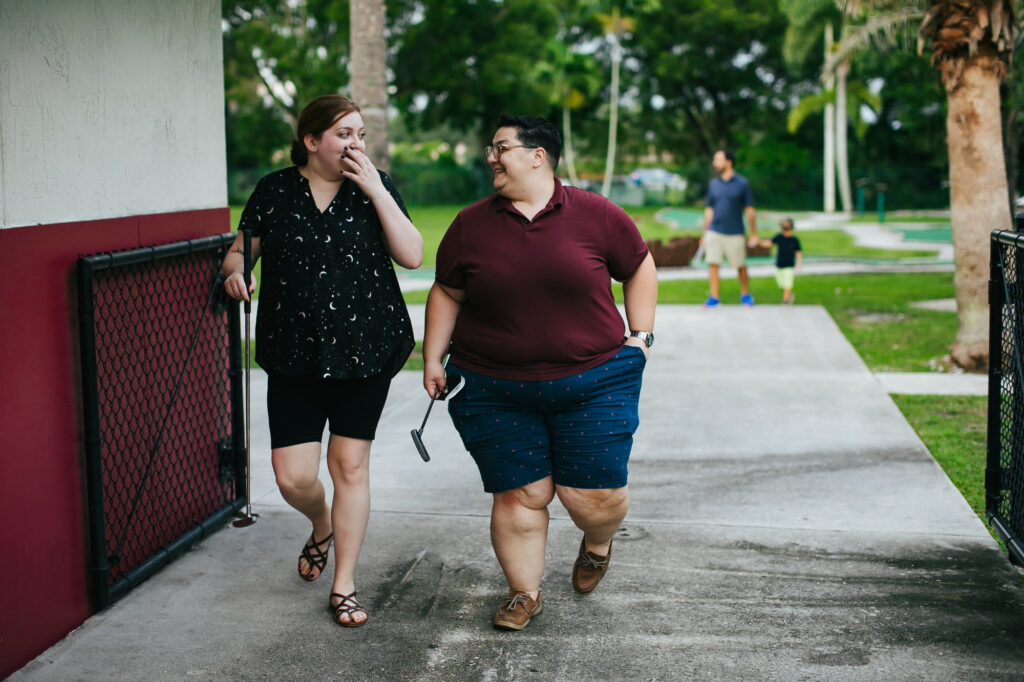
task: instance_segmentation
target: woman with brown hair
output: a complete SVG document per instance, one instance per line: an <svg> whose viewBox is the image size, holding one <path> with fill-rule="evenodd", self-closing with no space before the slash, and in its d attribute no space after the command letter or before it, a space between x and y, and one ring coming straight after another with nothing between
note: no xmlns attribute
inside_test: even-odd
<svg viewBox="0 0 1024 682"><path fill-rule="evenodd" d="M347 97L329 95L316 98L300 113L291 151L292 166L261 178L246 205L238 227L253 230L252 259L262 259L262 283L256 328L256 360L268 373L267 401L275 479L285 500L310 520L313 529L299 556L298 573L303 580L316 581L325 570L332 540L335 546L335 572L329 605L337 624L351 628L365 623L369 612L355 600L354 570L369 518L369 452L392 378L401 368L414 346L411 324L391 261L411 270L421 265L423 242L391 180L365 155L365 131L359 107ZM241 231L222 266L227 294L243 301L256 289L256 281L244 282ZM330 434L326 457L334 489L332 504L327 503L324 487L318 477L323 429L329 423Z"/></svg>

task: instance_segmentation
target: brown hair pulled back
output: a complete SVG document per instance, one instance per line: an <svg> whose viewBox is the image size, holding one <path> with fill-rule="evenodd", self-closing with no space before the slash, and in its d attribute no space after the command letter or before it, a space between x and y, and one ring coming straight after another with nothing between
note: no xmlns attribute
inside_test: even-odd
<svg viewBox="0 0 1024 682"><path fill-rule="evenodd" d="M296 125L296 135L292 141L290 156L292 162L297 166L305 166L308 161L308 153L304 140L306 134L312 134L316 140L340 118L354 111L359 113L360 107L349 98L338 95L324 95L316 98L306 105L300 114Z"/></svg>

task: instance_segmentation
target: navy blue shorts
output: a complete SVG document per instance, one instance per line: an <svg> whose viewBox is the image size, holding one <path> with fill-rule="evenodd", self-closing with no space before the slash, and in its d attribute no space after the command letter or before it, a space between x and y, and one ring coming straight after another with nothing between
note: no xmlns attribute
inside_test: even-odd
<svg viewBox="0 0 1024 682"><path fill-rule="evenodd" d="M338 436L372 441L388 395L391 379L386 373L368 378L324 379L318 376L294 376L268 373L267 404L272 450L308 442L321 443L325 424L329 423L330 433Z"/></svg>
<svg viewBox="0 0 1024 682"><path fill-rule="evenodd" d="M587 489L624 487L627 482L627 465L634 433L638 426L638 402L646 359L643 350L633 346L624 346L615 356L597 367L561 379L538 381L522 381L491 378L450 365L464 376L467 385L448 403L449 412L466 448L477 463L486 492L495 493L515 489L550 476L557 485Z"/></svg>

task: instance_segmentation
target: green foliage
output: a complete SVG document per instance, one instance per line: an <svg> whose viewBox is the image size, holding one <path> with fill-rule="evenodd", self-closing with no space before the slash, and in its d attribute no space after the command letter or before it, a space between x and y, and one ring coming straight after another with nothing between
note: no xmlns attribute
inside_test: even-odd
<svg viewBox="0 0 1024 682"><path fill-rule="evenodd" d="M823 61L824 47L823 43L824 29L827 23L835 27L841 26L842 16L839 5L833 0L781 0L780 6L788 21L784 40L783 53L787 62L797 64L806 63L812 54L819 55L814 63L819 64Z"/></svg>
<svg viewBox="0 0 1024 682"><path fill-rule="evenodd" d="M622 108L618 129L618 166L624 173L641 164L665 166L682 173L691 183L685 201L702 201L712 152L723 145L736 151L741 172L756 177L755 196L784 208L820 208L822 121L811 114L825 103L821 94L799 105L804 123L792 133L785 124L795 101L820 90L821 21L835 14L835 5L816 0L678 0L674 2L591 0L388 0L389 65L394 76L392 100L399 117L391 122L394 139L415 143L433 139L482 145L499 113L534 113L561 124L563 105L570 107L577 169L584 179L600 179L608 134L609 47L597 14L610 15L615 4L636 27L623 33ZM348 66L348 4L329 0L226 0L224 4L225 106L231 201L244 200L252 179L286 163L294 116L306 101L321 93L345 91ZM926 58L898 51L882 53L869 46L853 61L848 90L851 116L863 140L849 147L852 175L890 184L889 207L904 208L946 205L945 97ZM399 159L394 171L411 203L426 201L468 201L490 191L485 163L471 153L465 169L450 159ZM808 50L801 63L783 60L783 37L804 30L798 44ZM859 116L862 103L875 111L877 122ZM1013 127L1024 117L1017 108L1007 112Z"/></svg>
<svg viewBox="0 0 1024 682"><path fill-rule="evenodd" d="M865 175L873 175L875 169L934 169L943 180L948 173L946 144L946 113L945 94L927 58L900 51L891 51L883 54L875 51L864 51L852 64L851 79L869 83L873 81L881 85L882 100L877 110L878 123L868 127L861 143L850 147L850 165ZM931 207L947 206L948 199ZM852 178L858 177L851 169Z"/></svg>
<svg viewBox="0 0 1024 682"><path fill-rule="evenodd" d="M553 118L554 111L545 88L544 65L551 52L548 46L557 36L559 17L552 3L544 0L511 0L502 3L455 0L448 2L424 2L422 21L408 26L403 36L397 37L396 94L394 101L406 117L420 129L430 129L443 124L488 135L500 113L535 113Z"/></svg>
<svg viewBox="0 0 1024 682"><path fill-rule="evenodd" d="M481 196L480 176L470 165L459 165L448 142L436 141L416 144L397 144L392 158L391 175L407 205L447 203L470 203Z"/></svg>
<svg viewBox="0 0 1024 682"><path fill-rule="evenodd" d="M303 106L317 95L342 92L347 84L349 20L349 3L329 0L304 0L300 2L282 2L270 0L223 0L222 5L228 164L232 169L286 164L295 119Z"/></svg>
<svg viewBox="0 0 1024 682"><path fill-rule="evenodd" d="M740 147L738 140L754 145L764 139L785 137L784 112L788 107L786 69L780 50L786 22L775 0L681 0L673 4L673 10L641 14L637 19L637 30L625 44L640 66L637 82L642 101L664 102L656 108L653 104L644 111L644 123L651 128L662 145L688 157L709 159L718 147Z"/></svg>

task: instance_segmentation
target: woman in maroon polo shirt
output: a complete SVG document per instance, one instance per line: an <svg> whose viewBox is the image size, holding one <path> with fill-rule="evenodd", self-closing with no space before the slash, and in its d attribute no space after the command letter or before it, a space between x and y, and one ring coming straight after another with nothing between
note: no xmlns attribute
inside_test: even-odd
<svg viewBox="0 0 1024 682"><path fill-rule="evenodd" d="M442 356L451 351L449 369L465 376L465 388L449 402L449 411L467 449L478 465L486 492L493 493L490 537L508 584L508 595L494 616L495 627L520 631L542 608L540 584L544 566L549 504L556 494L583 533L571 581L577 592L591 593L608 569L613 535L628 509L627 464L635 428L642 373L652 341L657 285L655 265L634 223L621 209L599 195L562 185L555 176L562 140L553 125L539 117L502 117L487 153L497 193L460 211L438 248L435 282L428 297L424 346L424 387L431 396L446 384ZM610 292L612 278L623 282L628 333Z"/></svg>

